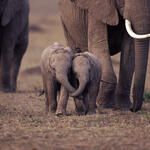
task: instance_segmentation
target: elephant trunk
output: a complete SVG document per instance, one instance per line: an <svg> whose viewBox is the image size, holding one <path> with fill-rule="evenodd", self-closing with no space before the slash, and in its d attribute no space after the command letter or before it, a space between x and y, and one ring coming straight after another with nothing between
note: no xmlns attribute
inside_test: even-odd
<svg viewBox="0 0 150 150"><path fill-rule="evenodd" d="M78 80L79 80L79 86L77 90L73 93L70 94L70 96L75 97L79 96L84 90L89 80L87 77L87 76L81 75L83 76L80 76ZM88 77L89 77L90 76L88 76Z"/></svg>
<svg viewBox="0 0 150 150"><path fill-rule="evenodd" d="M144 90L145 84L146 73L148 60L149 44L149 40L150 34L147 33L150 33L150 10L149 6L150 2L149 0L144 0L142 1L138 0L137 6L132 6L136 8L132 9L130 8L129 12L131 13L132 11L135 16L126 16L127 19L131 20L132 24L132 28L131 29L131 24L130 22L126 20L126 28L128 32L129 30L129 35L134 38L135 38L134 42L135 52L135 70L133 88L133 105L131 109L131 111L135 112L141 109L143 101ZM135 13L135 11L139 11L137 10L141 10L141 13ZM133 4L133 1L128 1L128 3L132 2ZM132 7L131 4L130 7ZM133 31L132 29L133 27Z"/></svg>
<svg viewBox="0 0 150 150"><path fill-rule="evenodd" d="M135 112L141 109L142 104L143 100L144 89L145 83L146 73L148 60L149 44L149 39L140 40L136 39L135 42L135 75L133 89L133 106L131 110L131 111Z"/></svg>
<svg viewBox="0 0 150 150"><path fill-rule="evenodd" d="M57 73L56 72L56 77L59 82L71 93L73 93L75 90L73 86L72 88L72 86L69 82L67 72L63 71L65 72Z"/></svg>

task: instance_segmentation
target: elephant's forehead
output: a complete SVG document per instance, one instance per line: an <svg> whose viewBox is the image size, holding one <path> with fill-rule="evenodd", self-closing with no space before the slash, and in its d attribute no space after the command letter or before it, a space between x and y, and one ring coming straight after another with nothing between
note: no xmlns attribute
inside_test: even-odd
<svg viewBox="0 0 150 150"><path fill-rule="evenodd" d="M68 54L70 53L55 53L55 54L50 57L52 58L50 58L52 62L55 62L60 63L64 61L70 61L71 59L70 55Z"/></svg>

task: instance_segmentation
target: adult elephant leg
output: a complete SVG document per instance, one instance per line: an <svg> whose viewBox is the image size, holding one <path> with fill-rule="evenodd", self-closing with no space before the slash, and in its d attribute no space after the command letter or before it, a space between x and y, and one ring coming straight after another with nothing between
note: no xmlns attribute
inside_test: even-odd
<svg viewBox="0 0 150 150"><path fill-rule="evenodd" d="M20 39L19 37L20 41L21 42L17 44L14 50L14 55L12 64L11 73L11 89L14 93L16 91L17 85L17 79L19 71L19 70L21 63L22 58L27 48L28 43L27 34L28 33L23 33L23 36L22 34ZM21 40L21 38L22 38L24 39Z"/></svg>
<svg viewBox="0 0 150 150"><path fill-rule="evenodd" d="M73 3L69 0L59 0L59 5L61 16L62 23L66 40L67 41L67 45L71 47L75 53L76 51L77 53L76 48L80 48L81 51L87 51L88 48L86 47L88 46L87 41L87 25L88 27L87 20L87 10L79 9L81 8L77 7L75 3Z"/></svg>
<svg viewBox="0 0 150 150"><path fill-rule="evenodd" d="M12 92L15 92L17 87L17 79L19 71L19 70L21 63L22 58L25 52L26 48L22 47L23 48L18 48L16 47L15 49L13 61L11 71L11 88Z"/></svg>
<svg viewBox="0 0 150 150"><path fill-rule="evenodd" d="M68 46L75 52L76 52L76 48L78 47L77 43L73 40L73 38L70 34L64 22L63 21L62 19L62 24L64 31L65 38Z"/></svg>
<svg viewBox="0 0 150 150"><path fill-rule="evenodd" d="M133 75L134 69L134 43L133 39L126 34L125 33L123 43L121 49L120 69L119 75L119 79L116 92L116 99L115 97L116 103L115 108L118 109L129 109L131 107L130 96L130 92Z"/></svg>
<svg viewBox="0 0 150 150"><path fill-rule="evenodd" d="M1 77L0 82L1 80L0 87L0 91L7 92L11 92L11 68L13 60L14 50L13 52L14 46L14 41L10 40L8 42L8 38L6 41L5 39L5 37L2 42L1 53L0 66L1 64L0 68L0 72L1 76L0 77Z"/></svg>
<svg viewBox="0 0 150 150"><path fill-rule="evenodd" d="M143 102L143 98L145 83L146 73L148 60L149 46L149 39L146 39L142 40L135 40L135 75L133 89L133 106L131 110L135 112L141 109L142 104Z"/></svg>
<svg viewBox="0 0 150 150"><path fill-rule="evenodd" d="M102 69L103 71L102 76L102 80L105 82L101 82L100 87L100 88L97 100L98 100L98 105L100 105L104 107L113 107L114 105L114 96L116 85L117 79L116 81L116 76L113 69L111 58L109 52L108 44L107 29L107 25L101 22L96 20L89 15L88 30L88 39L89 39L88 43L89 51L96 55L98 57L102 64Z"/></svg>

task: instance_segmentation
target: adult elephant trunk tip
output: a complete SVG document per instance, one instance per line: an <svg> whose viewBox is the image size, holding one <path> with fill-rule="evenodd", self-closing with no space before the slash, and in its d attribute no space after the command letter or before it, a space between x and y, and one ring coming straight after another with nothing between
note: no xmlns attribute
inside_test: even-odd
<svg viewBox="0 0 150 150"><path fill-rule="evenodd" d="M142 35L134 33L131 26L132 26L130 21L126 19L125 22L126 29L128 33L132 38L137 39L141 39L150 38L150 34L144 34Z"/></svg>

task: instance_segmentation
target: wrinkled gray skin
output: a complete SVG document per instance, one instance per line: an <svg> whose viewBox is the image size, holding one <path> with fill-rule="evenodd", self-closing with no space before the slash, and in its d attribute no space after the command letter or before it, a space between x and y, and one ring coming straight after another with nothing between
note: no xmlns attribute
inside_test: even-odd
<svg viewBox="0 0 150 150"><path fill-rule="evenodd" d="M75 51L76 46L83 51L89 50L90 52L94 54L101 60L102 64L103 71L102 80L106 81L113 84L109 84L105 82L101 84L98 98L98 102L100 106L107 107L115 107L119 109L127 109L131 108L131 111L135 112L141 109L143 101L143 96L144 90L148 56L149 46L149 39L137 40L139 39L132 39L126 32L124 23L126 18L131 21L134 32L138 34L146 34L150 32L150 0L59 0L59 6L61 14L62 23L64 28L65 35L68 45ZM112 66L111 56L119 52L121 50L120 70L118 84L114 70ZM133 75L135 73L133 84L133 105L131 106L130 97L130 92Z"/></svg>
<svg viewBox="0 0 150 150"><path fill-rule="evenodd" d="M41 69L43 81L43 86L45 94L46 100L46 112L56 113L58 115L65 115L66 113L66 107L69 95L68 91L69 93L74 92L75 90L70 84L68 80L68 74L70 73L73 56L72 50L68 47L65 47L57 43L56 43L51 46L45 49L42 54L41 59ZM58 103L57 101L57 100L58 96L59 97ZM59 96L56 95L58 94Z"/></svg>
<svg viewBox="0 0 150 150"><path fill-rule="evenodd" d="M17 78L22 58L26 50L28 43L28 26L29 8L29 4L28 0L0 0L0 91L7 92L15 92L16 90L16 86Z"/></svg>
<svg viewBox="0 0 150 150"><path fill-rule="evenodd" d="M100 63L99 59L92 54L88 52L83 52L85 53L81 53L75 54L75 58L73 59L72 66L72 73L73 71L72 77L74 82L73 84L77 90L69 95L73 97L74 97L76 108L77 113L80 114L84 114L89 113L87 114L92 114L96 113L96 99L98 94L100 82L101 77L102 73L101 63ZM78 99L78 96L80 96L80 99Z"/></svg>

